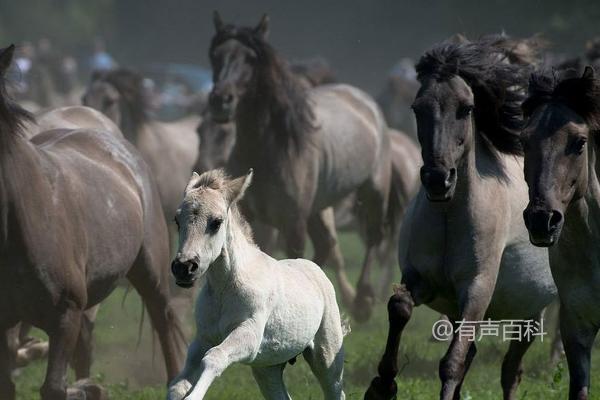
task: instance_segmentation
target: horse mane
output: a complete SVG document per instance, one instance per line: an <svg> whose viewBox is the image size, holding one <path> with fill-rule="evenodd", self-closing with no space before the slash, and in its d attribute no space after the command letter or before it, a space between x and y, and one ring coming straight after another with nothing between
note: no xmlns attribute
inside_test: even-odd
<svg viewBox="0 0 600 400"><path fill-rule="evenodd" d="M566 105L582 117L586 122L592 132L600 131L600 80L594 77L593 70L588 66L582 76L574 76L573 71L550 71L538 72L532 75L529 82L528 96L523 104L524 116L529 117L536 109L545 104L552 103L560 103Z"/></svg>
<svg viewBox="0 0 600 400"><path fill-rule="evenodd" d="M491 35L476 41L457 43L443 42L424 54L416 66L418 79L421 83L428 79L434 79L445 82L455 76L461 77L472 89L475 101L474 116L477 129L497 151L508 154L523 154L519 137L523 122L521 105L525 97L525 88L527 84L527 78L532 68L530 63L538 49L532 41L517 52L515 45L521 42L509 38L504 35Z"/></svg>
<svg viewBox="0 0 600 400"><path fill-rule="evenodd" d="M214 169L209 171L208 171L201 174L198 180L194 185L194 189L204 188L208 188L219 191L224 189L226 185L232 178L222 169ZM235 218L239 225L245 237L250 243L254 243L253 234L251 227L240 211L238 206L235 202L231 208L233 218Z"/></svg>
<svg viewBox="0 0 600 400"><path fill-rule="evenodd" d="M293 145L298 150L304 147L315 128L313 111L308 99L306 88L292 71L289 65L262 36L249 27L239 27L229 24L218 30L211 42L210 49L210 55L216 47L228 40L232 39L253 50L257 56L256 65L256 70L258 74L256 91L258 99L263 104L261 119L263 124L274 124L272 131L277 132L272 139L283 147L287 148Z"/></svg>
<svg viewBox="0 0 600 400"><path fill-rule="evenodd" d="M105 72L95 72L92 78L92 82L98 81L108 83L116 89L122 97L124 102L125 107L128 111L133 123L135 127L142 125L150 120L150 98L144 86L144 77L136 71L126 68L119 68Z"/></svg>

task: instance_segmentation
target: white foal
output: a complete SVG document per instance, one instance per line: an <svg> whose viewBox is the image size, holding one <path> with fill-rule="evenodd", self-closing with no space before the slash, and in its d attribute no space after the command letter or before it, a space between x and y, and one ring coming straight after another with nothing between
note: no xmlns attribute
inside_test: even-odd
<svg viewBox="0 0 600 400"><path fill-rule="evenodd" d="M199 294L196 305L197 334L188 351L186 364L182 372L170 383L167 400L202 400L211 384L230 364L238 362L249 365L264 397L268 399L290 399L282 378L286 363L302 353L320 383L326 399L345 399L342 387L343 363L343 334L339 311L333 286L319 267L311 261L301 259L277 261L261 251L252 241L249 227L238 212L237 203L251 183L252 170L246 176L231 180L220 170L213 170L200 175L194 173L185 191L185 197L176 217L180 238L179 251L172 265L172 270L178 285L190 288L199 277L206 274L206 283Z"/></svg>

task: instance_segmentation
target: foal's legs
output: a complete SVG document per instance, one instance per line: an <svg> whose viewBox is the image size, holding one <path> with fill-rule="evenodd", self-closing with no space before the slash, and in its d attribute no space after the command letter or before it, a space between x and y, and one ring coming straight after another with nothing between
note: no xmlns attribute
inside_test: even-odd
<svg viewBox="0 0 600 400"><path fill-rule="evenodd" d="M380 361L378 368L378 376L373 379L364 397L365 400L391 400L396 398L397 390L397 386L394 379L398 373L397 359L401 335L406 325L410 319L415 303L411 294L404 285L395 289L395 294L391 296L387 305L389 321L389 329L385 351Z"/></svg>
<svg viewBox="0 0 600 400"><path fill-rule="evenodd" d="M560 327L569 369L570 380L569 393L569 400L587 400L589 396L591 351L597 332L597 328L590 326L583 326L581 322L573 312L566 309L565 305L561 303L560 308Z"/></svg>
<svg viewBox="0 0 600 400"><path fill-rule="evenodd" d="M49 338L49 348L47 369L45 381L40 391L42 400L66 400L66 376L68 363L71 358L78 337L83 311L74 304L67 304L47 331Z"/></svg>
<svg viewBox="0 0 600 400"><path fill-rule="evenodd" d="M1 330L0 333L0 398L8 400L14 400L16 395L15 386L12 380L11 375L14 356L14 352L11 350L9 345L8 330Z"/></svg>
<svg viewBox="0 0 600 400"><path fill-rule="evenodd" d="M535 336L530 336L529 338L525 337L521 338L521 340L511 340L510 343L509 348L503 360L501 374L501 381L503 392L504 400L513 400L517 398L516 393L518 386L520 383L523 370L522 365L522 358L533 342ZM523 324L521 329L525 329ZM539 321L539 317L535 320Z"/></svg>
<svg viewBox="0 0 600 400"><path fill-rule="evenodd" d="M179 374L169 385L167 400L182 400L191 390L195 382L197 382L200 376L201 370L201 363L204 356L209 347L196 339L189 347L184 368Z"/></svg>
<svg viewBox="0 0 600 400"><path fill-rule="evenodd" d="M260 389L261 393L266 400L291 400L291 399L283 381L283 371L286 365L285 363L283 364L262 368L258 367L253 367L252 370L253 375Z"/></svg>
<svg viewBox="0 0 600 400"><path fill-rule="evenodd" d="M343 303L348 307L352 306L355 296L355 291L347 277L345 269L343 256L340 249L337 237L333 208L329 207L311 216L308 222L308 232L315 250L314 262L321 267L326 263L331 262L336 274L336 278L339 285Z"/></svg>

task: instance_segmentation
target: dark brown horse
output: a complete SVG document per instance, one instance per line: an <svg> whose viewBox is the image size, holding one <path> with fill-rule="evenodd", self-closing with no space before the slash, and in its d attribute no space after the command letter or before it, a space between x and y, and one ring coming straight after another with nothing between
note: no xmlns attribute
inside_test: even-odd
<svg viewBox="0 0 600 400"><path fill-rule="evenodd" d="M569 369L570 381L569 400L585 400L589 397L591 352L600 324L600 277L598 273L600 266L600 164L598 153L600 125L600 80L596 78L592 67L587 67L582 76L543 74L534 75L530 81L529 96L523 107L529 121L522 134L525 156L524 172L529 189L529 203L523 214L531 242L536 246L549 248L550 267L557 286L560 300L560 327Z"/></svg>
<svg viewBox="0 0 600 400"><path fill-rule="evenodd" d="M365 93L349 85L330 85L308 88L294 76L285 60L267 43L268 17L264 16L255 28L225 25L215 13L216 34L212 40L209 53L213 69L214 85L209 101L213 118L224 122L235 118L237 137L227 168L232 175L239 175L253 167L255 171L255 181L246 198L252 217L278 228L285 239L288 256L299 257L303 255L307 231L315 247L315 261L320 265L330 259L334 266L344 302L352 307L355 316L362 319L367 318L371 310L374 296L369 275L376 249L384 237L391 169L388 131L381 112L373 100ZM347 279L334 225L332 205L356 190L360 206L359 215L366 233L368 247L356 295Z"/></svg>
<svg viewBox="0 0 600 400"><path fill-rule="evenodd" d="M0 259L0 298L0 399L14 400L16 395L11 376L12 366L7 331L21 320L45 331L49 337L49 352L46 378L41 390L42 400L66 400L66 367L72 360L77 379L88 376L91 353L89 338L92 328L84 314L108 296L121 278L127 277L142 296L160 340L169 378L173 377L181 367L180 325L169 303L167 231L157 190L148 168L134 148L126 141L118 130L108 131L93 127L114 125L99 113L81 106L58 110L67 120L64 126L73 126L74 121L80 121L80 128L53 129L38 133L30 140L24 131L32 117L6 97L4 77L12 59L14 45L0 52Z"/></svg>

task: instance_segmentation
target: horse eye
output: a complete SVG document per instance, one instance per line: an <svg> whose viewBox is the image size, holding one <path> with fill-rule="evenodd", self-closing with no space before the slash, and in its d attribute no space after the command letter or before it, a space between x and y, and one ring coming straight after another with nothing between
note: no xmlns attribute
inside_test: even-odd
<svg viewBox="0 0 600 400"><path fill-rule="evenodd" d="M216 218L209 221L207 229L209 233L214 234L219 230L223 220L219 218Z"/></svg>
<svg viewBox="0 0 600 400"><path fill-rule="evenodd" d="M580 155L583 153L587 139L582 137L575 140L575 142L573 144L572 150L574 154Z"/></svg>
<svg viewBox="0 0 600 400"><path fill-rule="evenodd" d="M465 106L460 106L457 111L457 119L464 119L471 115L472 112L474 107L470 105L463 105Z"/></svg>

